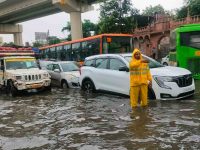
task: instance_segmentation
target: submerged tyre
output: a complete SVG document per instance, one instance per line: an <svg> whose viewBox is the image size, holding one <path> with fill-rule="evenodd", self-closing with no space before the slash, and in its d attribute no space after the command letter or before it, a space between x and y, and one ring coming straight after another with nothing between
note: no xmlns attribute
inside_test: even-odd
<svg viewBox="0 0 200 150"><path fill-rule="evenodd" d="M63 89L67 89L68 88L68 84L67 81L62 81L61 86Z"/></svg>
<svg viewBox="0 0 200 150"><path fill-rule="evenodd" d="M89 91L94 92L95 91L95 87L92 81L88 79L86 80L82 83L82 87L81 88L85 91L91 92Z"/></svg>
<svg viewBox="0 0 200 150"><path fill-rule="evenodd" d="M7 86L6 91L7 94L13 96L13 97L17 96L18 92L18 91L14 86L12 82L10 81Z"/></svg>

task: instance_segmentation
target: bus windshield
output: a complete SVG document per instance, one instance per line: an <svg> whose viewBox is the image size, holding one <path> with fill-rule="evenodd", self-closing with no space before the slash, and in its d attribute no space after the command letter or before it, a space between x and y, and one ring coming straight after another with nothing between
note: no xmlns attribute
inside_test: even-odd
<svg viewBox="0 0 200 150"><path fill-rule="evenodd" d="M108 37L110 36L105 36L103 39L103 53L126 53L131 52L132 49L131 45L132 41L132 37L126 36L128 37L124 36L123 37L121 36L116 36Z"/></svg>
<svg viewBox="0 0 200 150"><path fill-rule="evenodd" d="M182 46L186 46L195 48L199 49L200 47L200 31L194 31L192 32L186 32L180 33L181 40L181 44Z"/></svg>

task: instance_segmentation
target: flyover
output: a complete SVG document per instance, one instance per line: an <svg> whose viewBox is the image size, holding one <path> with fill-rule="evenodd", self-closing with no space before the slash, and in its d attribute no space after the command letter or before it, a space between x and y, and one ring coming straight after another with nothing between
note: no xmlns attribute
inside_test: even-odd
<svg viewBox="0 0 200 150"><path fill-rule="evenodd" d="M61 12L63 11L70 14L70 18L72 29L71 27L72 39L77 39L82 38L82 32L81 13L83 13L89 11L93 9L92 4L93 4L99 1L97 0L0 0L0 34L14 34L14 43L18 45L22 45L22 33L23 31L22 26L17 24L18 23L45 16Z"/></svg>

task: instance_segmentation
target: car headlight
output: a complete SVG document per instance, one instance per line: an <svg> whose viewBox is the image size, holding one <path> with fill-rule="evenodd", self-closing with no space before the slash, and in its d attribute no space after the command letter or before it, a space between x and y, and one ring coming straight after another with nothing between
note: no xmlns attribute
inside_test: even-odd
<svg viewBox="0 0 200 150"><path fill-rule="evenodd" d="M164 84L166 83L164 82L173 82L173 78L172 77L162 76L154 76L154 78L158 85L162 88L170 89L172 88L168 86Z"/></svg>
<svg viewBox="0 0 200 150"><path fill-rule="evenodd" d="M22 80L22 76L18 75L14 77L16 78L14 79L18 80Z"/></svg>
<svg viewBox="0 0 200 150"><path fill-rule="evenodd" d="M44 73L43 76L45 78L49 78L50 77L48 73Z"/></svg>

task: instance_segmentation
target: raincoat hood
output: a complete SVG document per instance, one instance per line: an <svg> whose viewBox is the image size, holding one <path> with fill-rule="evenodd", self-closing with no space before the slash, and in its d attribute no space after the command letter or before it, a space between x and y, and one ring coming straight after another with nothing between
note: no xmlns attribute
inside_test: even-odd
<svg viewBox="0 0 200 150"><path fill-rule="evenodd" d="M140 50L136 48L136 50L135 48L132 54L132 60L137 60L135 57L135 53L139 52L140 54L140 60L142 60L141 50L140 52Z"/></svg>

